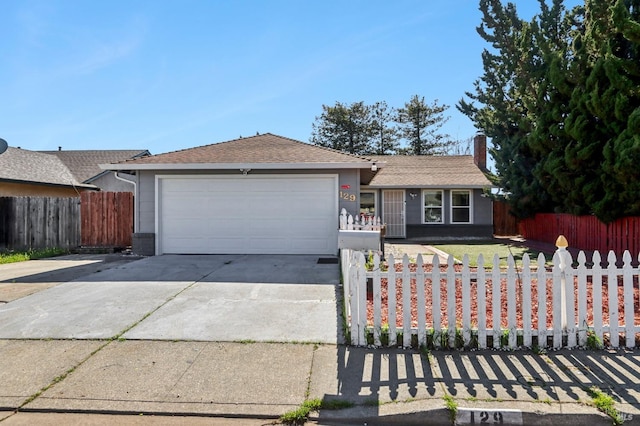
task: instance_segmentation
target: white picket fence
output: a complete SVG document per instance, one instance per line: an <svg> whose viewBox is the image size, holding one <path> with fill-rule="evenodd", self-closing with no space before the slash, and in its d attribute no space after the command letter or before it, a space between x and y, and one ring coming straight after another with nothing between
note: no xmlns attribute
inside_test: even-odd
<svg viewBox="0 0 640 426"><path fill-rule="evenodd" d="M475 267L469 267L469 258L465 255L461 266L454 267L454 258L450 256L446 265L439 265L438 256L433 256L433 269L425 272L420 254L412 269L407 254L402 260L400 272L393 267L383 272L378 254L367 260L363 252L343 250L341 255L345 305L351 343L360 346L368 345L383 346L383 336L387 336L389 346L426 345L430 342L433 346L495 348L506 347L512 349L517 347L562 348L584 347L589 343L606 342L610 347L619 348L621 333L626 347L635 347L636 334L640 332L638 289L639 267L633 267L629 252L624 252L622 268L616 266L617 259L613 251L608 254L606 267L602 267L600 254L595 252L589 265L584 253L580 251L575 268L569 252L561 248L554 254L552 267L545 267L545 256L541 253L535 263L525 254L519 266L510 255L507 268L501 268L497 254L488 269L481 254ZM384 306L382 295L383 283L387 288L387 300ZM389 265L395 265L395 259L390 255L387 260ZM383 306L387 312L387 322L383 323ZM603 292L604 288L608 302L603 307ZM425 296L431 294L431 305L427 305ZM367 271L366 260L373 264L371 271ZM367 278L372 289L367 296ZM402 308L413 304L414 310ZM403 341L396 341L400 333ZM401 309L401 318L396 317Z"/></svg>
<svg viewBox="0 0 640 426"><path fill-rule="evenodd" d="M364 215L358 215L354 216L347 213L346 209L342 208L339 218L339 225L341 230L361 230L380 231L382 226L380 217L368 217Z"/></svg>

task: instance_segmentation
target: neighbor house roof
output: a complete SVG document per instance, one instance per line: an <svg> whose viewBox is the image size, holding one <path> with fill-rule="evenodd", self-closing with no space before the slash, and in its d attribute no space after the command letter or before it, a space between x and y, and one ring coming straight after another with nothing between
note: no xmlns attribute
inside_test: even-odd
<svg viewBox="0 0 640 426"><path fill-rule="evenodd" d="M387 163L378 171L369 184L372 188L408 188L412 187L431 188L479 188L492 186L490 181L474 162L473 156L432 156L389 155L385 156L373 156L372 161Z"/></svg>
<svg viewBox="0 0 640 426"><path fill-rule="evenodd" d="M150 155L148 150L136 149L138 150L71 150L39 151L43 153L54 155L60 159L69 169L78 181L86 183L90 183L107 171L101 169L99 164L120 162L126 160Z"/></svg>
<svg viewBox="0 0 640 426"><path fill-rule="evenodd" d="M307 168L370 168L372 163L369 159L275 135L268 133L259 135L208 145L123 161L116 164L106 164L100 165L105 169L117 170L164 169L228 169L241 167L245 168L282 169Z"/></svg>
<svg viewBox="0 0 640 426"><path fill-rule="evenodd" d="M0 180L24 183L30 183L67 186L71 187L96 188L94 185L89 185L79 182L63 162L55 156L43 153L17 148L9 147L6 152L0 155Z"/></svg>

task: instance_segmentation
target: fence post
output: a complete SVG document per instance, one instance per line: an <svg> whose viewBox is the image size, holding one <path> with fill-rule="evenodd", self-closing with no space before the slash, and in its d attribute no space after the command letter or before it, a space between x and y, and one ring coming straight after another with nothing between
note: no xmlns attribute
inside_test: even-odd
<svg viewBox="0 0 640 426"><path fill-rule="evenodd" d="M567 266L566 262L566 258L568 243L564 235L559 235L557 238L555 245L556 245L557 249L556 253L558 254L561 277L561 323L563 331L566 331L567 327L567 318L566 295L566 276L565 271Z"/></svg>

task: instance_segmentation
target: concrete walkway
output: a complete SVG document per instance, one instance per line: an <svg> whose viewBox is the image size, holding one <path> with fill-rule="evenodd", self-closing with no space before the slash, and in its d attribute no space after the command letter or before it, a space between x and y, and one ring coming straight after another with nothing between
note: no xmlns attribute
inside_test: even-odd
<svg viewBox="0 0 640 426"><path fill-rule="evenodd" d="M237 258L161 256L121 264L0 305L0 424L5 425L42 424L179 424L249 425L270 424L285 412L296 409L307 399L317 398L343 408L312 413L312 422L319 424L451 424L451 412L446 409L445 397L457 408L456 424L478 424L485 418L504 424L549 425L576 424L611 425L613 420L592 407L588 389L595 386L615 399L615 407L628 424L640 424L640 354L636 351L559 351L541 355L528 351L434 351L425 355L412 350L355 348L333 343L280 343L278 338L224 341L211 328L222 328L219 321L234 322L237 309L258 310L251 300L275 300L287 314L267 316L258 311L249 324L262 332L277 327L277 318L307 318L315 324L309 301L335 297L335 275L322 281L324 265L312 261L282 264L272 262L253 262L265 282L217 283L215 270L222 276L232 268L233 277L246 273ZM307 283L274 283L277 269L297 270ZM334 340L339 335L335 299L326 329L332 329ZM308 286L311 297L299 301L295 288ZM228 301L230 309L215 309ZM230 285L237 288L233 300ZM188 337L197 330L199 338ZM216 290L222 296L211 299Z"/></svg>
<svg viewBox="0 0 640 426"><path fill-rule="evenodd" d="M417 258L418 254L422 255L423 261L425 263L433 263L433 256L438 256L441 265L446 264L448 259L448 254L432 246L426 244L412 243L391 243L387 242L385 245L385 256L393 255L396 262L401 262L405 254L413 261Z"/></svg>

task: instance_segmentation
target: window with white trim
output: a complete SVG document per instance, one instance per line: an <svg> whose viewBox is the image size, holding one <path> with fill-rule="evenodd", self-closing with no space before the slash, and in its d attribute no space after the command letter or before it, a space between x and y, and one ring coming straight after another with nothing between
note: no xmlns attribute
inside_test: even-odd
<svg viewBox="0 0 640 426"><path fill-rule="evenodd" d="M380 216L376 209L376 195L375 191L360 191L360 215L364 214L366 218Z"/></svg>
<svg viewBox="0 0 640 426"><path fill-rule="evenodd" d="M443 214L443 190L423 190L423 223L443 223L444 219Z"/></svg>
<svg viewBox="0 0 640 426"><path fill-rule="evenodd" d="M471 191L467 190L451 190L451 223L472 223L472 204Z"/></svg>

